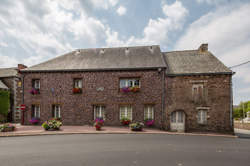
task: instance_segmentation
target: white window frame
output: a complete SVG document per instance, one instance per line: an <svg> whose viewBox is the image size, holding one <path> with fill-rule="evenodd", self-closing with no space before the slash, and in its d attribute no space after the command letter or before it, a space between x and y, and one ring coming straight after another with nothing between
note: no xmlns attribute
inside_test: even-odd
<svg viewBox="0 0 250 166"><path fill-rule="evenodd" d="M208 111L206 110L198 110L197 115L197 120L198 124L207 124L208 115Z"/></svg>
<svg viewBox="0 0 250 166"><path fill-rule="evenodd" d="M34 88L36 89L40 89L40 80L38 79L34 79Z"/></svg>
<svg viewBox="0 0 250 166"><path fill-rule="evenodd" d="M61 118L61 110L60 105L53 105L53 109L54 117L52 118ZM57 115L58 115L58 116L57 117Z"/></svg>
<svg viewBox="0 0 250 166"><path fill-rule="evenodd" d="M105 106L103 105L94 105L94 120L97 118L103 118L101 119L105 120Z"/></svg>
<svg viewBox="0 0 250 166"><path fill-rule="evenodd" d="M121 105L120 108L120 121L122 118L122 112L123 110L122 109L124 108L124 117L130 119L132 122L133 115L132 106L130 105ZM130 112L131 116L132 117L127 117L129 116L129 110L131 113Z"/></svg>
<svg viewBox="0 0 250 166"><path fill-rule="evenodd" d="M154 119L154 105L145 105L144 108L144 120L149 119Z"/></svg>
<svg viewBox="0 0 250 166"><path fill-rule="evenodd" d="M33 111L32 109L33 113L33 118L40 118L40 105L33 105Z"/></svg>
<svg viewBox="0 0 250 166"><path fill-rule="evenodd" d="M138 86L140 89L140 79L138 78L134 78L132 79L120 79L120 88L129 87L133 87ZM137 81L139 85L135 85L137 84Z"/></svg>
<svg viewBox="0 0 250 166"><path fill-rule="evenodd" d="M74 80L74 88L82 88L82 79L78 78L80 79L77 78L75 79Z"/></svg>

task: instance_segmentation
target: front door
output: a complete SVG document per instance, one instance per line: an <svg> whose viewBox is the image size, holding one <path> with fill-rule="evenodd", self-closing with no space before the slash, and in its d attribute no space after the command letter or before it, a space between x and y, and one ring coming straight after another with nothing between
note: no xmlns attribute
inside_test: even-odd
<svg viewBox="0 0 250 166"><path fill-rule="evenodd" d="M184 132L185 130L185 115L183 111L174 111L176 112L172 112L171 115L171 120L170 127L171 131Z"/></svg>

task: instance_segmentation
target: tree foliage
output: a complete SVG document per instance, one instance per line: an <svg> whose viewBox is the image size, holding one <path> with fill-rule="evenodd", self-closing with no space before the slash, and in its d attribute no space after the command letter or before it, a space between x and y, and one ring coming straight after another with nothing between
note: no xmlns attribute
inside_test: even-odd
<svg viewBox="0 0 250 166"><path fill-rule="evenodd" d="M246 101L248 102L241 102L238 107L234 108L233 113L234 118L243 118L243 106L244 108L244 112L245 118L248 111L250 111L250 101Z"/></svg>

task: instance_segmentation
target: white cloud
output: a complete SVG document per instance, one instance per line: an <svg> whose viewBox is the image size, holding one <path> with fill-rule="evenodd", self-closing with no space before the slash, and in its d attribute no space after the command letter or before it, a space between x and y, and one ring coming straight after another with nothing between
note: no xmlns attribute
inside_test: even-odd
<svg viewBox="0 0 250 166"><path fill-rule="evenodd" d="M150 19L146 27L144 28L143 33L143 37L139 38L138 38L134 36L129 37L127 40L121 40L119 39L119 35L117 32L113 32L110 30L106 31L107 37L108 37L106 41L107 45L109 46L113 46L118 44L127 45L135 45L156 44L161 44L166 45L168 42L169 33L173 31L180 30L184 24L185 18L186 17L188 13L187 9L183 7L182 3L179 1L175 1L174 3L169 5L164 3L162 7L162 11L166 17L154 19Z"/></svg>
<svg viewBox="0 0 250 166"><path fill-rule="evenodd" d="M92 4L93 4L95 8L100 9L105 9L106 10L117 5L118 1L119 0L90 0Z"/></svg>
<svg viewBox="0 0 250 166"><path fill-rule="evenodd" d="M214 11L207 14L203 16L199 19L191 24L188 28L185 34L178 40L176 44L175 49L179 50L182 49L197 49L201 43L209 43L209 50L221 60L228 66L236 65L250 60L250 30L250 21L249 17L250 13L250 3L243 3L245 4L235 5L230 4L224 7L220 6ZM246 83L250 84L250 80L247 76L250 70L250 66L248 65L238 68L232 68L237 72L233 77L236 83L234 93L235 91L235 102L238 104L241 93L241 88L244 88Z"/></svg>
<svg viewBox="0 0 250 166"><path fill-rule="evenodd" d="M6 56L0 54L0 61L1 67L10 67L17 66L18 62L15 58L13 58Z"/></svg>
<svg viewBox="0 0 250 166"><path fill-rule="evenodd" d="M206 3L211 5L214 4L216 5L227 2L227 0L195 0L199 3Z"/></svg>
<svg viewBox="0 0 250 166"><path fill-rule="evenodd" d="M122 16L122 15L126 14L127 10L124 6L120 6L116 11L118 14L118 15Z"/></svg>

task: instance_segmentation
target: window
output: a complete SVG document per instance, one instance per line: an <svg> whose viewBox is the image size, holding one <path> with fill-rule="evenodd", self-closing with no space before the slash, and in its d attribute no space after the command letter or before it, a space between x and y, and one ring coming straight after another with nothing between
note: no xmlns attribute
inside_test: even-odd
<svg viewBox="0 0 250 166"><path fill-rule="evenodd" d="M37 90L41 89L40 88L40 80L38 79L33 79L32 82L32 87Z"/></svg>
<svg viewBox="0 0 250 166"><path fill-rule="evenodd" d="M52 108L52 117L55 118L61 118L61 110L60 105L53 105Z"/></svg>
<svg viewBox="0 0 250 166"><path fill-rule="evenodd" d="M40 118L40 105L32 105L32 118Z"/></svg>
<svg viewBox="0 0 250 166"><path fill-rule="evenodd" d="M204 88L203 84L194 84L192 87L192 93L193 101L196 102L200 102L204 100Z"/></svg>
<svg viewBox="0 0 250 166"><path fill-rule="evenodd" d="M73 91L74 95L76 93L82 93L82 79L77 79L79 78L75 79L74 80Z"/></svg>
<svg viewBox="0 0 250 166"><path fill-rule="evenodd" d="M74 79L74 88L82 88L82 79Z"/></svg>
<svg viewBox="0 0 250 166"><path fill-rule="evenodd" d="M145 105L144 108L144 120L149 119L154 119L154 106L152 105Z"/></svg>
<svg viewBox="0 0 250 166"><path fill-rule="evenodd" d="M137 77L137 80L136 78L134 79L120 79L120 88L131 87L140 87L140 81Z"/></svg>
<svg viewBox="0 0 250 166"><path fill-rule="evenodd" d="M101 119L105 120L105 106L101 105L95 105L94 108L94 119L99 118L103 118Z"/></svg>
<svg viewBox="0 0 250 166"><path fill-rule="evenodd" d="M127 118L131 120L132 120L132 107L129 105L123 105L125 106L120 106L120 120L123 118Z"/></svg>
<svg viewBox="0 0 250 166"><path fill-rule="evenodd" d="M199 124L206 124L207 122L207 111L205 110L199 110L198 113L197 118L198 116L197 120Z"/></svg>

